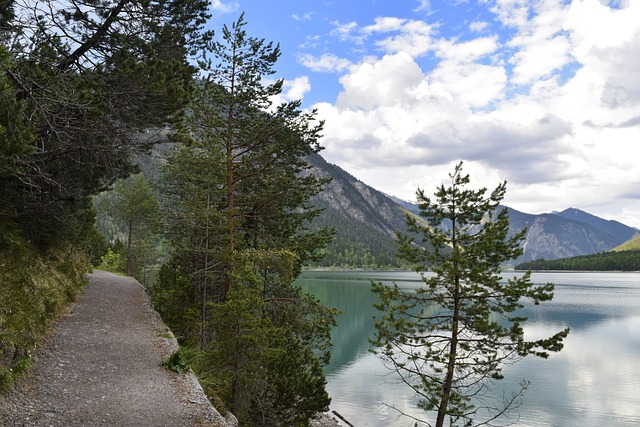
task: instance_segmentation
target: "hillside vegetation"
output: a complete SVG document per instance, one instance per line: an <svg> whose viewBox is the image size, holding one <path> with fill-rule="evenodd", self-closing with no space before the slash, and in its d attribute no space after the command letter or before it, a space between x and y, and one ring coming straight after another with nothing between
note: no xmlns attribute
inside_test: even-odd
<svg viewBox="0 0 640 427"><path fill-rule="evenodd" d="M526 262L516 265L516 270L562 270L585 271L640 271L640 249L632 250L604 252L596 254L552 260L538 260Z"/></svg>
<svg viewBox="0 0 640 427"><path fill-rule="evenodd" d="M177 122L187 104L195 70L187 58L194 36L208 15L206 1L185 2L171 1L135 2L118 1L82 2L82 12L75 2L40 1L20 2L9 0L0 5L0 386L7 386L28 363L28 357L51 323L76 296L85 283L89 264L83 252L99 258L105 245L95 229L95 216L90 198L137 169L131 160L157 142L149 139L146 129L163 129Z"/></svg>
<svg viewBox="0 0 640 427"><path fill-rule="evenodd" d="M48 329L52 320L56 319L70 302L74 301L86 282L87 260L79 251L71 247L61 247L49 250L46 255L37 252L27 246L14 246L11 251L0 251L0 391L12 384L16 376L28 366L31 354Z"/></svg>
<svg viewBox="0 0 640 427"><path fill-rule="evenodd" d="M614 251L619 252L623 251L640 250L640 232L633 237L633 238L617 247L611 250Z"/></svg>

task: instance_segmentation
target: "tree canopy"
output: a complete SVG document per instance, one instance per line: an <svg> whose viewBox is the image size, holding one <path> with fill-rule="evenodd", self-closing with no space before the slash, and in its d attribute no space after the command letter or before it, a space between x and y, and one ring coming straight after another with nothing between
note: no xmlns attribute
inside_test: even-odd
<svg viewBox="0 0 640 427"><path fill-rule="evenodd" d="M3 90L3 99L17 107L11 109L11 143L1 147L0 159L11 159L12 176L0 175L0 190L13 218L29 241L45 246L75 233L76 228L67 226L67 218L83 217L88 197L135 170L132 161L134 154L148 149L163 133L148 131L163 128L179 119L188 101L195 69L187 60L207 15L207 1L182 2L178 0L136 1L131 0L69 1L49 1L3 2L1 23L2 45L1 57Z"/></svg>
<svg viewBox="0 0 640 427"><path fill-rule="evenodd" d="M323 124L315 120L315 112L302 112L299 100L272 106L273 98L282 91L282 81L266 83L280 54L279 46L247 35L242 15L234 24L224 27L219 40L211 40L199 61L203 79L198 81L188 112L180 126L179 141L168 158L158 185L170 235L176 251L172 260L161 269L159 284L153 289L154 300L171 327L182 335L183 344L199 348L204 354L201 372L206 372L213 384L210 391L218 395L245 426L306 426L313 413L325 410L329 402L322 367L328 361L329 329L333 322L334 312L321 306L316 299L301 292L293 283L305 261L317 257L330 237L328 229L309 230L310 222L320 211L308 205L308 199L320 191L324 182L308 173L307 156L320 150L318 139Z"/></svg>

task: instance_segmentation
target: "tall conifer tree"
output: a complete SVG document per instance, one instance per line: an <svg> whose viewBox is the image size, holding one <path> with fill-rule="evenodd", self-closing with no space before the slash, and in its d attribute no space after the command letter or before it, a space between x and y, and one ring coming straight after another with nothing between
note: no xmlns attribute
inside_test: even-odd
<svg viewBox="0 0 640 427"><path fill-rule="evenodd" d="M461 162L450 176L451 186L439 186L432 201L421 189L417 193L422 221L408 215L407 222L410 231L424 237L420 245L407 236L399 235L400 256L414 264L425 284L414 292L403 290L396 285L388 287L379 283L372 286L382 301L376 306L383 314L376 322L375 352L395 370L403 381L416 392L421 408L434 414L435 421L427 423L439 427L446 425L492 425L517 404L526 384L509 396L491 397L491 384L503 377L502 367L529 355L547 358L550 352L560 351L569 330L565 329L547 338L531 341L525 339L523 325L527 319L517 312L525 306L523 300L530 300L535 304L553 299L553 284L539 285L531 283L530 272L505 282L500 279L501 263L522 255L523 231L512 237L507 237L509 226L507 209L498 209L506 191L506 182L501 184L486 197L486 189L474 190L467 188L471 178L463 173ZM433 274L424 274L429 269Z"/></svg>
<svg viewBox="0 0 640 427"><path fill-rule="evenodd" d="M321 212L310 206L308 200L320 191L325 182L311 175L306 157L321 150L318 139L323 124L315 121L315 112L302 112L300 100L272 106L273 98L282 92L283 81L268 82L280 53L279 46L246 35L244 19L242 15L232 26L223 28L220 40L211 40L199 63L203 80L198 82L194 97L180 134L182 143L169 158L160 186L174 239L178 242L176 254L170 265L162 269L160 282L155 292L160 305L177 324L173 326L207 353L205 371L214 376L215 390L243 424L255 426L305 426L313 414L327 409L329 400L321 367L328 362L329 333L335 312L321 306L315 298L304 294L293 283L304 262L317 256L331 236L330 230L309 231L310 221ZM198 320L184 316L184 312L198 314Z"/></svg>

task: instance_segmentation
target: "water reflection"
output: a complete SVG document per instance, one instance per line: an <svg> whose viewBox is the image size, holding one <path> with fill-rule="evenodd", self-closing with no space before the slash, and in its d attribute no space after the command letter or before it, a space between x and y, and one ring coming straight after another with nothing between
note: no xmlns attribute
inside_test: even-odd
<svg viewBox="0 0 640 427"><path fill-rule="evenodd" d="M556 282L556 295L553 301L536 306L528 305L523 312L529 319L526 329L527 336L531 338L547 336L568 325L572 330L561 353L551 355L548 360L529 358L505 369L506 379L499 383L506 390L513 390L524 377L532 382L519 409L520 420L514 425L526 427L585 426L640 426L640 369L636 366L640 357L640 273L534 273L533 280L537 283ZM338 411L359 427L412 426L412 420L397 417L397 412L387 409L384 404L393 405L406 412L423 417L424 413L416 409L408 389L395 383L395 379L369 351L368 339L375 334L372 317L378 314L372 306L377 296L370 291L369 278L389 282L395 279L401 287L414 288L420 284L418 276L413 273L371 273L305 272L299 281L305 290L318 296L324 304L342 310L338 327L331 333L334 344L331 364L327 367L328 389L333 399L332 408Z"/></svg>

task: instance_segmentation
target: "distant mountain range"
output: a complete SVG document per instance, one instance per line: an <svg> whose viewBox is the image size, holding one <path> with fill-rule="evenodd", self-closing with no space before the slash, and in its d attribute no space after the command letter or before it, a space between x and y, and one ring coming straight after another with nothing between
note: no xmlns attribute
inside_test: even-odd
<svg viewBox="0 0 640 427"><path fill-rule="evenodd" d="M363 183L337 166L327 162L318 154L309 159L314 174L323 177L331 176L334 180L326 186L325 191L311 200L315 205L325 209L317 220L317 225L328 225L336 228L336 238L328 249L324 264L356 267L379 266L401 266L395 256L397 248L394 240L396 231L406 232L405 220L407 212L418 213L417 205L387 195ZM606 220L577 209L570 208L563 211L536 215L524 213L508 207L501 207L508 209L512 235L526 227L527 233L523 244L524 255L512 263L541 259L556 259L609 251L632 239L640 231L616 221Z"/></svg>

